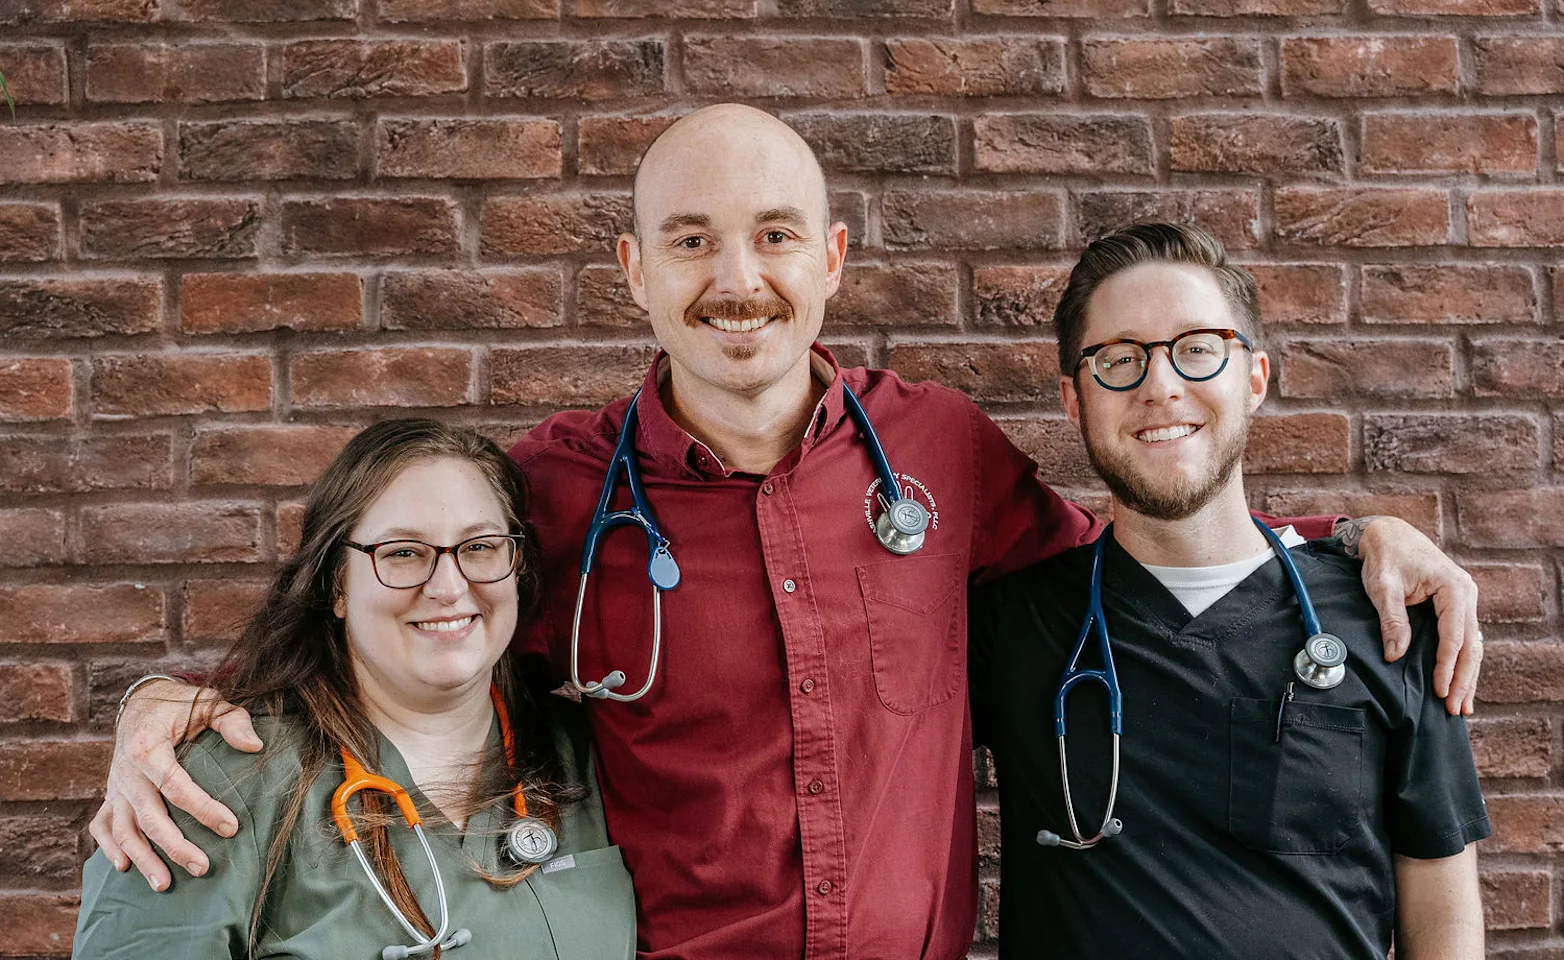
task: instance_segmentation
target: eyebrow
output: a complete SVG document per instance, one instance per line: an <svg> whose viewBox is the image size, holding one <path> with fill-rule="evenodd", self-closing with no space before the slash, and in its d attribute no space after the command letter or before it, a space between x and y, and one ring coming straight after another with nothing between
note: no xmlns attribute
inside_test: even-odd
<svg viewBox="0 0 1564 960"><path fill-rule="evenodd" d="M383 532L375 542L385 542L391 540L400 540L404 539L421 540L423 535L422 531L404 527L395 527ZM481 521L464 527L458 534L458 542L465 539L488 532L492 533L495 527L504 525L486 521Z"/></svg>
<svg viewBox="0 0 1564 960"><path fill-rule="evenodd" d="M673 232L686 227L708 227L711 222L710 217L702 214L674 214L664 219L659 226L659 231L663 233Z"/></svg>
<svg viewBox="0 0 1564 960"><path fill-rule="evenodd" d="M783 206L763 211L756 217L757 223L779 223L797 227L808 227L808 219L802 210L793 206Z"/></svg>

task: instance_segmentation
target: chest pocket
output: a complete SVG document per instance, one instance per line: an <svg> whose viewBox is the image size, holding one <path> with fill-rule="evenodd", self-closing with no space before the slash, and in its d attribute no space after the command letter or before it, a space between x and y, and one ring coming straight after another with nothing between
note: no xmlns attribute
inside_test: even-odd
<svg viewBox="0 0 1564 960"><path fill-rule="evenodd" d="M547 922L558 960L633 960L636 943L636 912L631 880L618 845L570 854L553 862L548 873L538 870L525 881L538 899ZM555 869L567 860L574 864L563 869ZM519 956L524 945L514 944Z"/></svg>
<svg viewBox="0 0 1564 960"><path fill-rule="evenodd" d="M965 578L961 554L924 555L920 553L856 567L864 604L876 691L883 705L894 713L909 715L948 701L965 688L965 639L958 627L957 612L964 598Z"/></svg>
<svg viewBox="0 0 1564 960"><path fill-rule="evenodd" d="M1279 854L1334 854L1350 841L1362 814L1363 746L1365 722L1363 709L1293 701L1288 704L1278 743L1276 738L1277 700L1238 699L1231 702L1229 830L1237 840L1254 849Z"/></svg>

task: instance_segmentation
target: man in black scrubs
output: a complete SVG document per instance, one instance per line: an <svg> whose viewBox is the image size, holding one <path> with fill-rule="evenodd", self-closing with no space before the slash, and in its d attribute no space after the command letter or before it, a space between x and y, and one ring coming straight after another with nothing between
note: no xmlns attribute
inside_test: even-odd
<svg viewBox="0 0 1564 960"><path fill-rule="evenodd" d="M1089 680L1075 684L1066 702L1069 786L1077 828L1067 812L1055 726L1055 695L1088 615L1095 547L1084 546L996 582L972 596L970 683L976 731L996 756L1002 808L1000 957L1385 957L1394 935L1398 960L1482 957L1483 935L1474 842L1490 833L1462 717L1449 717L1432 691L1435 619L1426 605L1413 611L1414 649L1399 662L1384 663L1377 616L1361 585L1358 562L1283 532L1324 632L1341 638L1347 660L1331 671L1332 650L1313 647L1318 663L1294 664L1306 641L1298 600L1274 548L1247 513L1240 464L1251 417L1265 396L1270 363L1261 346L1254 280L1228 263L1218 241L1196 228L1155 223L1133 227L1092 244L1078 262L1057 312L1063 402L1115 499L1102 557L1101 602L1123 700L1120 772L1112 824L1096 842L1110 798L1114 751L1106 686ZM1078 669L1102 668L1096 633L1088 633Z"/></svg>

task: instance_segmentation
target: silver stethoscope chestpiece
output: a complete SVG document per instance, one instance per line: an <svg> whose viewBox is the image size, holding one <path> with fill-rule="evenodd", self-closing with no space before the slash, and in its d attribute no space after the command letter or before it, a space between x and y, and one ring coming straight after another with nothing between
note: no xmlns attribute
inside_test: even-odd
<svg viewBox="0 0 1564 960"><path fill-rule="evenodd" d="M918 550L923 544L930 519L929 511L911 497L904 497L895 501L876 521L875 530L877 538L891 552L900 555L908 555Z"/></svg>
<svg viewBox="0 0 1564 960"><path fill-rule="evenodd" d="M506 836L506 851L513 861L520 864L540 864L553 859L558 847L558 840L554 831L545 823L537 818L528 816L520 819L508 829Z"/></svg>
<svg viewBox="0 0 1564 960"><path fill-rule="evenodd" d="M1311 637L1295 657L1293 663L1296 676L1305 684L1316 689L1331 689L1340 684L1345 676L1345 665L1348 655L1347 646L1336 636L1324 633L1320 633Z"/></svg>

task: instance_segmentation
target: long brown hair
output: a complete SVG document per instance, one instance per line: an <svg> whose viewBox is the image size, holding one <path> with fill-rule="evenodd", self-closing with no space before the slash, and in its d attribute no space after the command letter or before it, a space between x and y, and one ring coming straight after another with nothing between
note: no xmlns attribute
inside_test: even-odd
<svg viewBox="0 0 1564 960"><path fill-rule="evenodd" d="M250 949L257 943L267 890L287 859L289 838L305 814L306 798L315 781L338 762L341 748L372 763L378 761L378 734L365 712L351 667L345 625L332 611L341 586L346 539L365 511L406 467L418 462L449 458L471 463L481 471L503 508L510 532L522 535L517 569L518 621L522 623L536 615L541 589L535 536L527 519L530 497L526 475L491 441L471 431L422 418L383 421L355 435L315 484L305 508L300 546L275 575L261 610L253 617L219 669L215 685L224 698L257 714L288 717L299 739L302 774L277 821L249 934ZM539 678L524 676L517 658L507 651L493 670L515 732L514 764L487 757L485 768L498 771L474 787L472 811L496 803L509 804L517 784L526 784L529 812L558 826L558 803L572 798L560 788L560 766ZM399 909L429 936L435 929L420 907L390 846L388 824L399 823L378 794L364 793L359 829L367 854ZM485 878L507 885L524 879L525 872Z"/></svg>

